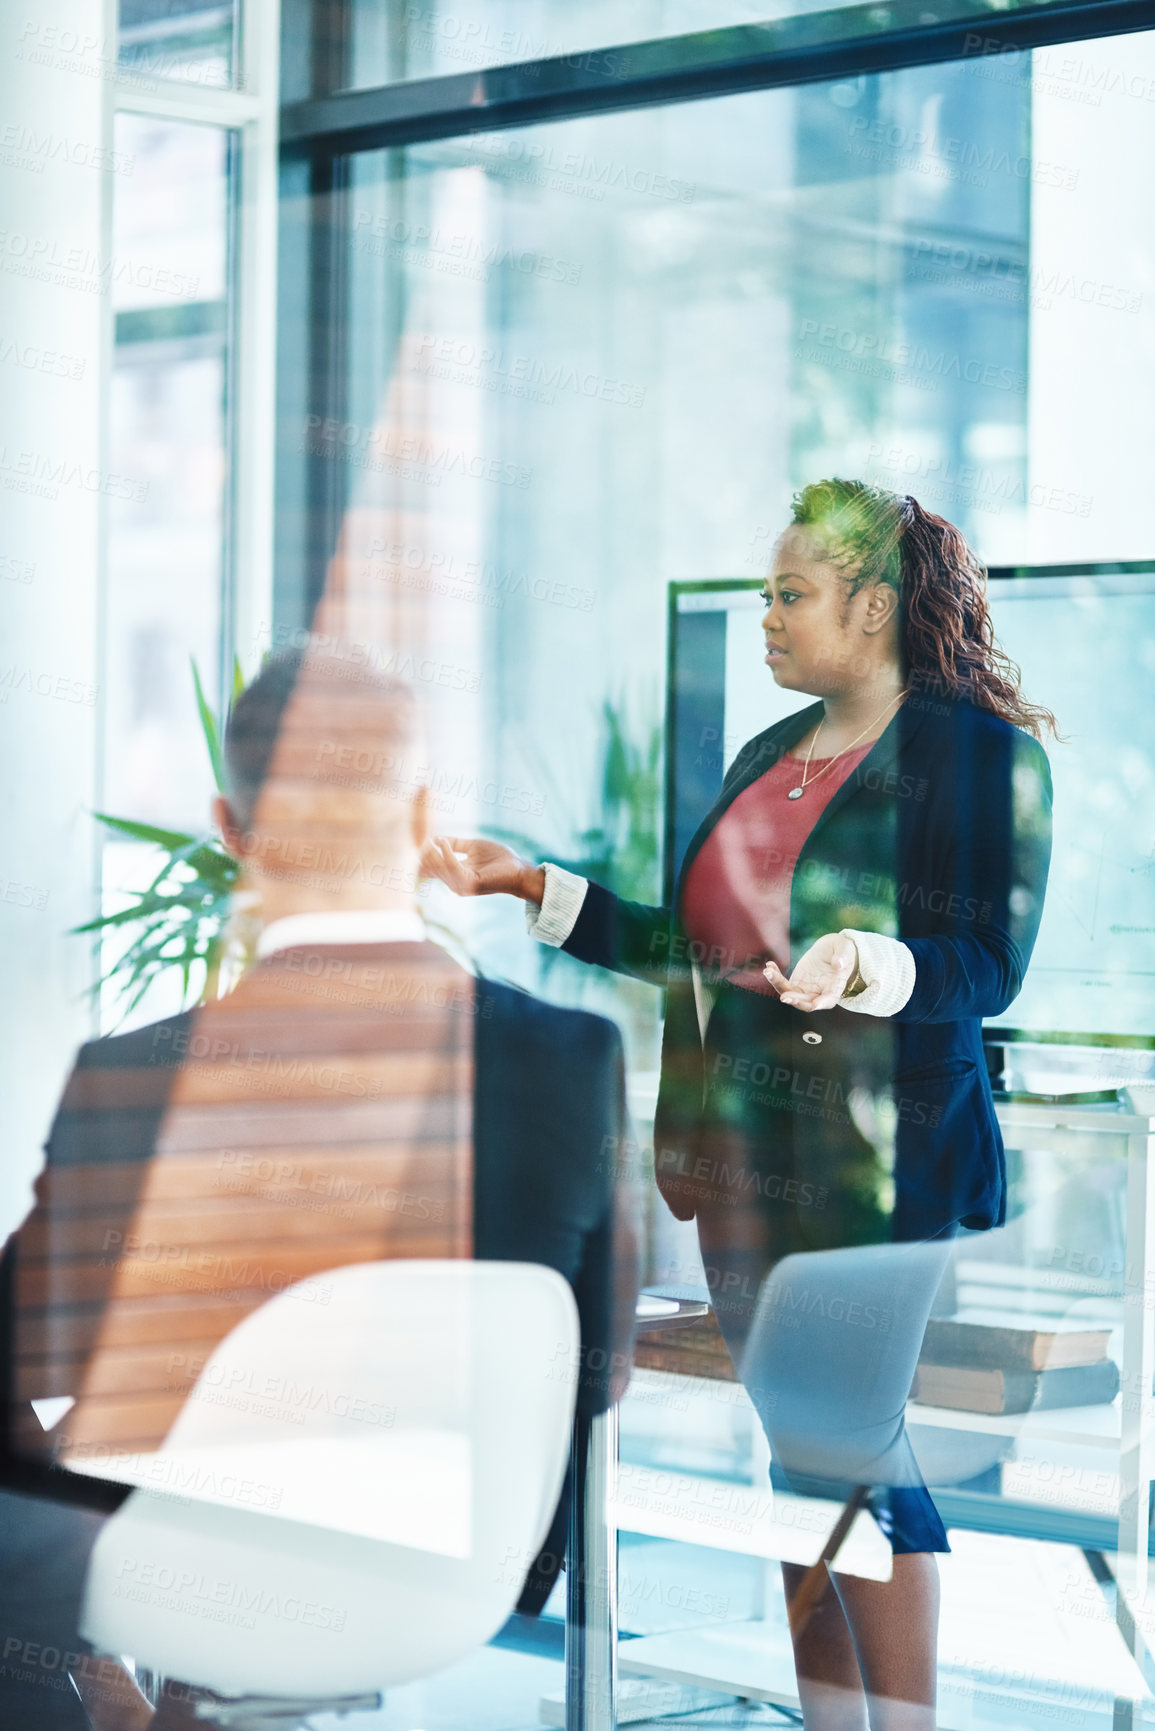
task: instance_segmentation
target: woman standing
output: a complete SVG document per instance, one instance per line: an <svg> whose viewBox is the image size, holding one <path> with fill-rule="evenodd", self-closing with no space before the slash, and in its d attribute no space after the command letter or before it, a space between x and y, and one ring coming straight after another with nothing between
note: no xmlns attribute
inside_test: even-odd
<svg viewBox="0 0 1155 1731"><path fill-rule="evenodd" d="M672 908L633 905L553 865L530 865L496 843L442 837L425 864L460 894L510 893L527 901L530 930L580 959L651 980L668 991L654 1141L657 1184L674 1215L695 1220L718 1321L738 1364L766 1273L788 1253L938 1238L1004 1221L1006 1168L981 1043L981 1018L1002 1013L1018 994L1039 924L1049 859L1051 779L1038 734L1055 719L1020 695L1017 671L995 644L985 598L985 570L958 530L914 501L857 482L826 480L798 493L764 588L765 659L777 686L819 699L758 735L741 749L681 864ZM807 1731L843 1731L869 1720L874 1731L921 1731L934 1725L938 1551L949 1547L926 1489L889 1489L872 1501L895 1554L888 1584L838 1574L794 1645ZM921 1335L928 1303L904 1323ZM799 1572L784 1564L788 1598Z"/></svg>

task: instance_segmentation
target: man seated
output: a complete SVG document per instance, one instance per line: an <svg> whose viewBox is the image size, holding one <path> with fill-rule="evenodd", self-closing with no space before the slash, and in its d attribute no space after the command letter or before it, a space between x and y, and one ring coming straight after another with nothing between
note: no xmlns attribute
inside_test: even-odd
<svg viewBox="0 0 1155 1731"><path fill-rule="evenodd" d="M602 1017L549 1005L505 983L476 978L429 939L418 908L418 869L429 831L417 707L408 687L370 673L355 659L314 649L273 658L236 703L225 733L226 792L215 813L224 842L242 865L238 902L256 935L254 962L227 996L137 1030L83 1046L50 1134L35 1207L13 1246L11 1451L18 1457L116 1476L116 1458L157 1449L215 1345L248 1313L292 1283L318 1281L335 1266L387 1259L465 1257L545 1263L571 1282L581 1321L578 1410L594 1414L619 1397L627 1381L638 1276L636 1236L618 1176L625 1127L623 1058L618 1030ZM529 1559L520 1609L541 1609L564 1550L565 1495L540 1558ZM151 1711L126 1680L118 1698L106 1681L85 1702L93 1726L149 1724ZM64 1397L73 1404L49 1429L43 1403ZM166 1703L155 1724L179 1721L180 1707Z"/></svg>

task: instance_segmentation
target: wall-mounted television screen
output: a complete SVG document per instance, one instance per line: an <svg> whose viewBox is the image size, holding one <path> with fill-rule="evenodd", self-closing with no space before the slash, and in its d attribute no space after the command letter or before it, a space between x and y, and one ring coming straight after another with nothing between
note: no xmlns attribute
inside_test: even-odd
<svg viewBox="0 0 1155 1731"><path fill-rule="evenodd" d="M1097 1043L1155 1043L1155 561L1115 565L991 569L988 591L997 640L1020 667L1025 695L1055 711L1064 741L1045 740L1054 786L1053 852L1046 904L1035 952L1021 994L995 1024L1010 1037L1085 1036ZM672 583L670 607L666 838L667 894L688 841L721 787L724 772L746 740L814 699L777 688L762 659L760 578Z"/></svg>

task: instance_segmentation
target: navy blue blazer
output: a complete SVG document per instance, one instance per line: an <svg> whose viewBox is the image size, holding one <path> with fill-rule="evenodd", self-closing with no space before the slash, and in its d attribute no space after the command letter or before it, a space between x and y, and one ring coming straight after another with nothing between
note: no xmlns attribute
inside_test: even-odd
<svg viewBox="0 0 1155 1731"><path fill-rule="evenodd" d="M917 979L907 1004L890 1019L846 1011L805 1012L726 984L715 959L688 940L680 915L687 872L723 812L820 719L821 705L809 706L748 741L732 764L718 799L688 846L671 908L625 903L592 883L565 949L579 959L649 979L668 990L654 1156L658 1186L679 1219L731 1209L754 1193L794 1212L776 1236L776 1253L854 1242L932 1237L956 1225L987 1229L1005 1220L1005 1162L981 1041L981 1020L1004 1012L1020 990L1039 924L1050 856L1052 784L1046 754L1032 736L969 702L913 694L823 810L797 861L790 890L790 966L819 936L849 927L900 938L913 953ZM704 1034L694 976L715 998Z"/></svg>
<svg viewBox="0 0 1155 1731"><path fill-rule="evenodd" d="M479 978L474 989L473 1249L476 1259L536 1262L555 1269L570 1283L582 1324L577 1406L587 1416L603 1410L623 1393L630 1371L639 1275L639 1239L621 1157L626 1131L623 1051L618 1028L600 1015L551 1005L507 983ZM136 1109L119 1100L104 1108L92 1094L83 1108L59 1110L47 1144L47 1171L62 1164L138 1163L143 1185L179 1064L171 1064ZM78 1053L74 1075L121 1069L156 1076L155 1053L183 1049L197 1019L194 1010L133 1031L88 1042ZM543 1604L564 1557L568 1483L541 1554L529 1570L520 1608L534 1613ZM10 1474L29 1480L23 1461L10 1453L11 1270L21 1242L18 1232L3 1260L4 1317L0 1353L4 1415L2 1444ZM398 946L360 951L361 960L398 956ZM59 1472L33 1474L37 1487L50 1491ZM119 1499L96 1488L94 1501L110 1505ZM388 1050L391 1029L383 1024L379 1047ZM130 1219L133 1197L117 1204ZM30 1219L44 1218L44 1199Z"/></svg>

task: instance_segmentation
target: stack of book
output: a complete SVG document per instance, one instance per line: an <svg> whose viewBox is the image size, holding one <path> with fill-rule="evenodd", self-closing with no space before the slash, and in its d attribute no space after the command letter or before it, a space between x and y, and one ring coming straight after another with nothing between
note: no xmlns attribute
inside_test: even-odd
<svg viewBox="0 0 1155 1731"><path fill-rule="evenodd" d="M646 1331L643 1324L638 1328L633 1361L637 1368L658 1370L675 1375L696 1377L709 1380L737 1381L736 1371L714 1315L710 1312L675 1329Z"/></svg>
<svg viewBox="0 0 1155 1731"><path fill-rule="evenodd" d="M1119 1367L1106 1355L1110 1331L1098 1328L1011 1326L959 1319L932 1318L928 1324L911 1397L920 1404L991 1415L1110 1403L1119 1391Z"/></svg>

